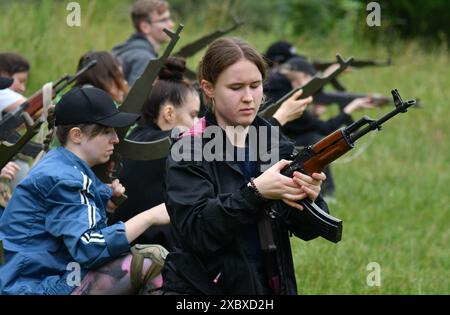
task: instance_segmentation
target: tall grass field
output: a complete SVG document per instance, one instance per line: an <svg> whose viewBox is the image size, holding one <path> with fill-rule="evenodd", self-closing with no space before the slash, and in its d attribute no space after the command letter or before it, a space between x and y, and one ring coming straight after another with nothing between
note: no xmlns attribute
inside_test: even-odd
<svg viewBox="0 0 450 315"><path fill-rule="evenodd" d="M450 55L446 45L426 47L418 42L394 40L379 44L370 44L362 40L350 40L337 31L325 37L315 38L290 36L284 38L294 43L301 54L320 59L332 60L337 52L346 57L385 59L391 53L393 66L356 70L342 75L341 82L352 92L378 92L389 96L392 88L397 88L404 99L419 98L422 106L399 115L387 122L381 131L369 134L358 141L355 149L332 165L337 188L336 201L330 204L332 214L342 219L344 227L342 240L337 245L320 238L307 242L292 237L292 246L298 285L299 294L450 294L450 288ZM31 95L46 82L55 81L65 73L74 73L80 56L90 49L108 50L131 35L132 28L128 13L130 1L79 1L81 10L81 26L69 27L66 22L69 11L65 10L68 1L1 1L2 18L0 24L1 51L13 51L21 53L30 60L32 68L26 95ZM185 24L178 48L202 35L231 23L226 17L203 23L192 14L186 20L176 16L176 22ZM279 32L268 33L244 27L233 34L245 38L262 52L273 42L280 39ZM367 115L375 119L392 110L391 106L354 113L354 119ZM188 60L193 69L201 57L201 53Z"/></svg>

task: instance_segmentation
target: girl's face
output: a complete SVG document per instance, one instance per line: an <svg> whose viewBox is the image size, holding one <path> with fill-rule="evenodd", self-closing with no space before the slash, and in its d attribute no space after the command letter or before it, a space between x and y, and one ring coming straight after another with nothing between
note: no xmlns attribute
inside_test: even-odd
<svg viewBox="0 0 450 315"><path fill-rule="evenodd" d="M263 96L262 75L254 63L246 59L241 59L224 70L219 76L214 86L207 81L202 80L202 87L207 96L214 99L214 112L218 123L223 129L227 126L249 126L253 121L261 104Z"/></svg>
<svg viewBox="0 0 450 315"><path fill-rule="evenodd" d="M179 107L174 107L174 117L172 125L172 128L176 127L180 127L191 128L194 124L198 116L200 108L200 100L198 92L187 93L183 106Z"/></svg>
<svg viewBox="0 0 450 315"><path fill-rule="evenodd" d="M100 164L106 163L110 157L113 153L114 147L119 141L116 132L114 128L109 127L99 134L92 138L86 133L82 133L80 140L81 158L86 161L89 166L94 166Z"/></svg>

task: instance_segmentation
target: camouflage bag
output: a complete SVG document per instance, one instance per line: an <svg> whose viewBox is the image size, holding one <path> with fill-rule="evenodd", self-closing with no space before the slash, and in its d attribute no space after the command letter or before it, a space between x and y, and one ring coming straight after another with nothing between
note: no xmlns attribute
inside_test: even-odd
<svg viewBox="0 0 450 315"><path fill-rule="evenodd" d="M138 294L148 295L149 294L155 295L156 294L161 294L160 290L162 286L162 279L161 272L163 268L168 251L162 246L154 244L136 244L131 249L132 257L130 274L132 286ZM144 277L142 279L142 270L145 258L150 259L151 264Z"/></svg>

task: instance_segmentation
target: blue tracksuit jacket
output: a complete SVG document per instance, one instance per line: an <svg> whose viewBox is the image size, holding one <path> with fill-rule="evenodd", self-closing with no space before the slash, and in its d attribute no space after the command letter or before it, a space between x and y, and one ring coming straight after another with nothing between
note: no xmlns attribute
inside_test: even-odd
<svg viewBox="0 0 450 315"><path fill-rule="evenodd" d="M101 265L129 250L129 244L126 238L124 222L119 222L108 227L106 223L106 204L113 191L98 179L87 164L67 149L60 147L49 152L44 158L17 187L0 220L0 237L3 241L6 260L5 264L0 266L0 294L70 294L75 287L77 277L82 278L88 270ZM79 269L73 266L79 266L80 274L73 274Z"/></svg>

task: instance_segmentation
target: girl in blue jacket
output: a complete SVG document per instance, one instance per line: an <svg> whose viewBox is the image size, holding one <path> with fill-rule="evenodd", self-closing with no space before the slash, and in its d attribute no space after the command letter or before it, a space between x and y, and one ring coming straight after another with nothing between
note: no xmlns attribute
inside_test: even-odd
<svg viewBox="0 0 450 315"><path fill-rule="evenodd" d="M0 237L3 241L6 263L0 266L0 294L88 294L133 293L130 277L130 243L151 225L168 224L169 220L164 204L145 211L125 222L119 222L108 227L106 223L106 210L115 208L109 198L124 194L125 188L117 181L109 185L103 184L91 170L93 166L107 162L118 142L118 138L114 128L130 126L138 119L138 115L119 112L110 96L101 89L90 88L75 88L64 95L56 105L56 113L57 136L62 146L49 152L17 187L0 221ZM150 259L145 259L142 269L143 278L151 264Z"/></svg>

